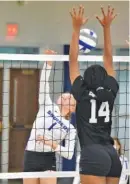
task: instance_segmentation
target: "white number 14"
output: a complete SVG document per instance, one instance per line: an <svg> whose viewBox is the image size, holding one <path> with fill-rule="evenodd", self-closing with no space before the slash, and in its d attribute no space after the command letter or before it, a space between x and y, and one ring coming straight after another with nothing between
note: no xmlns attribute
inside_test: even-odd
<svg viewBox="0 0 130 184"><path fill-rule="evenodd" d="M102 102L102 103L99 109L98 113L98 117L105 117L104 121L107 122L109 122L110 118L110 116L109 103L107 102ZM96 100L92 99L91 101L90 99L91 105L91 118L89 119L89 123L97 123L96 112Z"/></svg>

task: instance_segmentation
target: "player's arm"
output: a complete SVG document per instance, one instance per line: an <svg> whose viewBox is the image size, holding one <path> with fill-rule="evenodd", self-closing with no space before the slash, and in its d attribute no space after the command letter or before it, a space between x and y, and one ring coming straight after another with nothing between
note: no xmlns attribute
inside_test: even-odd
<svg viewBox="0 0 130 184"><path fill-rule="evenodd" d="M42 136L37 136L37 141L44 141L42 142L46 145L48 145L56 152L61 156L65 158L70 160L71 159L72 159L74 152L75 144L76 130L74 129L72 129L66 137L65 140L65 146L62 146L55 141L51 140L49 140L46 138Z"/></svg>
<svg viewBox="0 0 130 184"><path fill-rule="evenodd" d="M55 151L56 152L61 156L67 159L71 160L73 156L75 147L76 131L77 130L74 129L70 130L69 134L66 136L65 141L65 146L58 145L56 148L53 148Z"/></svg>
<svg viewBox="0 0 130 184"><path fill-rule="evenodd" d="M105 29L104 27L104 57L103 55L104 66L108 74L109 75L114 77L115 75L114 67L113 64L112 49L111 38L110 27L106 27Z"/></svg>
<svg viewBox="0 0 130 184"><path fill-rule="evenodd" d="M72 85L74 81L80 74L79 66L78 61L79 45L79 37L81 25L82 27L87 21L86 17L85 19L84 16L84 7L82 6L81 5L77 11L74 7L70 13L72 18L72 22L73 28L72 38L70 44L69 59L70 61L69 60L69 65L70 77L71 83Z"/></svg>
<svg viewBox="0 0 130 184"><path fill-rule="evenodd" d="M49 95L50 91L49 84L49 79L52 67L52 62L50 61L46 61L48 62L44 62L43 69L42 67L40 79L39 95L39 105L44 105L45 103L50 104L52 104L50 97L50 93ZM55 52L51 50L47 50L43 53L46 54L51 54L49 55L54 54L55 54Z"/></svg>
<svg viewBox="0 0 130 184"><path fill-rule="evenodd" d="M112 47L111 38L111 32L110 30L111 24L114 19L117 15L118 14L114 14L114 8L111 8L109 5L108 7L108 11L105 13L103 8L101 8L103 16L103 17L101 20L98 16L96 17L100 23L103 27L104 35L104 54L103 58L104 62L104 66L108 74L109 75L114 77L115 75L115 73L113 65Z"/></svg>

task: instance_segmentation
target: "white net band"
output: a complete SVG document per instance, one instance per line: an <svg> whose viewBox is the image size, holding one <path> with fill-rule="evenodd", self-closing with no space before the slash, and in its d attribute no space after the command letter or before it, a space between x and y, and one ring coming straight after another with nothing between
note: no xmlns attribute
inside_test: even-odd
<svg viewBox="0 0 130 184"><path fill-rule="evenodd" d="M10 60L17 61L45 61L49 60L54 61L69 61L69 56L67 55L44 55L38 54L40 55L26 54L0 54L0 60L7 60L12 61ZM82 62L86 61L93 62L99 62L103 61L103 56L97 56L95 55L91 56L79 55L78 60L78 61ZM130 57L128 56L113 56L113 62L128 62L130 61Z"/></svg>
<svg viewBox="0 0 130 184"><path fill-rule="evenodd" d="M54 171L47 171L43 172L22 172L16 173L18 172L14 173L0 173L0 179L16 179L31 178L68 178L75 177L79 177L79 172L73 171L69 172L71 171L60 172L62 171L52 172ZM127 170L123 172L127 175L130 175L130 171L128 170Z"/></svg>
<svg viewBox="0 0 130 184"><path fill-rule="evenodd" d="M0 173L0 179L16 179L31 178L56 178L54 177L58 178L62 178L77 177L79 176L79 173L74 171L69 172L65 171L67 172L62 172L58 171L56 172L50 171L47 171L43 172L26 172L10 173Z"/></svg>

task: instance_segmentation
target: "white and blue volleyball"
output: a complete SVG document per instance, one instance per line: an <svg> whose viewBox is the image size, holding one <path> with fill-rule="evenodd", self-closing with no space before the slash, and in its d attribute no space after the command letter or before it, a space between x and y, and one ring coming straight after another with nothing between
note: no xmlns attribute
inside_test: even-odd
<svg viewBox="0 0 130 184"><path fill-rule="evenodd" d="M93 30L87 29L83 29L80 31L79 44L79 52L82 53L86 54L90 52L92 50L96 48L97 42L97 35Z"/></svg>

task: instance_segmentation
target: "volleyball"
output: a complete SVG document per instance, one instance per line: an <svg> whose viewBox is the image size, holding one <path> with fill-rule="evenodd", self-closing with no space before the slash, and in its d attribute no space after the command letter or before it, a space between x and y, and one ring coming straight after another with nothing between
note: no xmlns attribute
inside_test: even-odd
<svg viewBox="0 0 130 184"><path fill-rule="evenodd" d="M90 52L91 50L95 49L95 48L97 44L97 35L93 30L87 29L83 29L80 31L79 44L79 52L82 53L86 54Z"/></svg>

